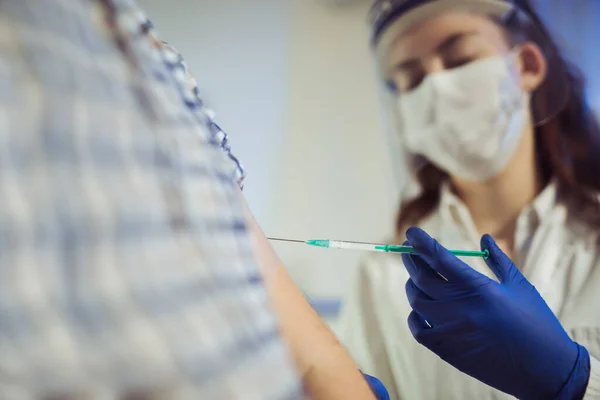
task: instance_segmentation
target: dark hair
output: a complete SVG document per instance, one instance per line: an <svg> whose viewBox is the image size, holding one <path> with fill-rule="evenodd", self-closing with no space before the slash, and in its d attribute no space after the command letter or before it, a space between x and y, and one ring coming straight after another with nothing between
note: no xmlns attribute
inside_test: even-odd
<svg viewBox="0 0 600 400"><path fill-rule="evenodd" d="M515 2L536 27L534 32L524 27L519 28L509 20L502 23L507 28L513 41L530 40L541 46L547 58L549 71L554 70L550 75L564 77L558 86L552 79L547 79L532 97L532 109L534 113L542 111L548 106L547 100L554 96L561 95L566 99L561 109L551 118L535 128L535 140L537 152L538 164L545 179L555 178L557 182L559 199L567 204L571 214L591 225L600 228L600 205L598 201L600 190L600 126L593 113L588 106L585 91L585 81L580 70L561 55L560 50L541 20L527 0L520 0ZM422 190L417 197L402 202L396 222L397 235L404 234L404 230L410 225L416 224L429 215L439 205L441 184L448 179L448 174L427 161L415 176Z"/></svg>

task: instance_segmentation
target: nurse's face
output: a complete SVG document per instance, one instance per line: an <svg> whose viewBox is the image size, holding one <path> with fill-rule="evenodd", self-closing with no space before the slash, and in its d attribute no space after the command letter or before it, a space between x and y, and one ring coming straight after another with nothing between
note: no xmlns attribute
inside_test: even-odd
<svg viewBox="0 0 600 400"><path fill-rule="evenodd" d="M467 13L448 13L441 16L429 19L398 38L392 45L385 61L386 79L400 92L406 92L418 86L428 74L442 71L462 66L476 60L502 54L508 53L511 48L506 34L502 27L485 16Z"/></svg>
<svg viewBox="0 0 600 400"><path fill-rule="evenodd" d="M518 83L523 91L533 93L545 79L546 65L545 59L539 47L532 42L524 42L515 47L504 28L486 16L468 13L447 13L423 22L399 37L392 43L383 64L386 74L386 79L400 94L409 92L419 86L429 74L439 73L456 68L484 59L496 56L508 55L514 49L515 69L519 76ZM461 174L468 167L464 165L470 159L482 163L486 161L501 163L498 160L499 151L483 159L472 153L479 148L472 143L482 143L480 135L488 133L478 128L487 122L485 120L476 122L474 131L465 130L467 139L462 139L462 131L453 137L457 140L462 140L464 151L458 149L458 144L451 155L465 163L453 162L460 165L461 172L447 171L456 182L470 179L474 182L479 183L474 173L465 178ZM511 145L516 149L507 167L516 170L525 166L534 165L535 148L533 124L531 118L525 125L520 144ZM490 132L495 143L502 143L508 132ZM424 154L427 159L439 161L438 155ZM450 126L450 130L456 126L456 121L451 121L454 125ZM457 108L464 107L464 103L459 103ZM487 177L482 179L487 182L491 179Z"/></svg>

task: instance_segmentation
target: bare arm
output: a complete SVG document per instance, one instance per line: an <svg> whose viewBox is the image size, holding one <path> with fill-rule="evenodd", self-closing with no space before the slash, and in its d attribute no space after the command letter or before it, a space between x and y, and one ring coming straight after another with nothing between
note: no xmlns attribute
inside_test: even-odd
<svg viewBox="0 0 600 400"><path fill-rule="evenodd" d="M303 379L306 390L312 399L374 399L372 392L356 365L334 335L316 313L292 280L252 215L244 199L244 205L249 223L254 248L268 292L280 321L282 334L290 348Z"/></svg>

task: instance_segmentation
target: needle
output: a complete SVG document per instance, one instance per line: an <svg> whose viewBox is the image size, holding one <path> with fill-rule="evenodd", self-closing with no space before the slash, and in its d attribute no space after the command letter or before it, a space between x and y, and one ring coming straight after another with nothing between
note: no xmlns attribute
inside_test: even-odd
<svg viewBox="0 0 600 400"><path fill-rule="evenodd" d="M275 241L285 242L300 243L306 243L305 241L297 240L288 239L274 238L267 238L268 240Z"/></svg>

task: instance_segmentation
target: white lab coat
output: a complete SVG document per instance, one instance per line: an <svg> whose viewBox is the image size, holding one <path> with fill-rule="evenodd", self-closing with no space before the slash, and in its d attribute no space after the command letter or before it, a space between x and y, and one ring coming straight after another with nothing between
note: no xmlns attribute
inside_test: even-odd
<svg viewBox="0 0 600 400"><path fill-rule="evenodd" d="M362 263L354 286L345 301L341 316L339 336L364 372L378 377L385 383L393 399L427 400L442 399L506 399L510 397L477 381L453 368L414 340L407 326L407 319L411 310L405 294L405 283L409 277L399 256L390 254L375 254ZM585 399L600 399L600 283L600 232L569 218L565 207L555 202L557 189L552 183L522 212L517 221L515 262L529 281L536 287L572 338L587 348L592 358L592 372ZM446 247L460 249L479 249L479 236L464 204L445 186L439 208L420 225ZM463 259L477 270L494 279L493 274L482 259Z"/></svg>

